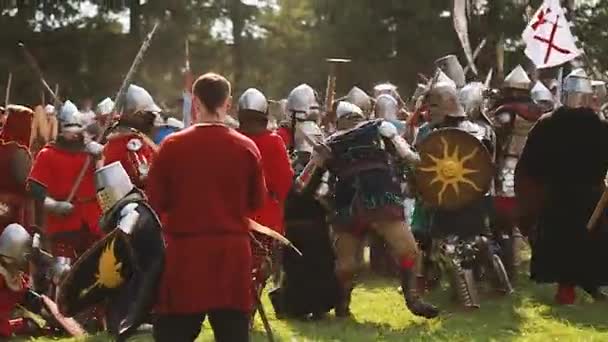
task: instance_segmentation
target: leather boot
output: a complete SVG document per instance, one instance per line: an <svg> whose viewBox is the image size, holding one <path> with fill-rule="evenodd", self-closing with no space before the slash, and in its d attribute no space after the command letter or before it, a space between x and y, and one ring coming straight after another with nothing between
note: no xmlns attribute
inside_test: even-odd
<svg viewBox="0 0 608 342"><path fill-rule="evenodd" d="M407 269L405 270L401 270L401 284L406 305L406 306L414 315L424 317L428 319L437 317L440 311L434 306L423 301L419 296L416 289L416 277L412 269Z"/></svg>

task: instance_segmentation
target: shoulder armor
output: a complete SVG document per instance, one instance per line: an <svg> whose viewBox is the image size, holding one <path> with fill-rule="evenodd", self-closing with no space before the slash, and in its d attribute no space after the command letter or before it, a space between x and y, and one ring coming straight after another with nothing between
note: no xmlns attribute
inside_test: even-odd
<svg viewBox="0 0 608 342"><path fill-rule="evenodd" d="M397 127L393 124L387 121L382 121L382 122L379 127L379 131L382 136L386 138L392 139L394 136L398 135L398 131Z"/></svg>
<svg viewBox="0 0 608 342"><path fill-rule="evenodd" d="M140 215L137 209L140 205L137 203L129 203L122 208L120 214L120 218L118 222L117 228L121 230L127 234L131 234L138 220Z"/></svg>

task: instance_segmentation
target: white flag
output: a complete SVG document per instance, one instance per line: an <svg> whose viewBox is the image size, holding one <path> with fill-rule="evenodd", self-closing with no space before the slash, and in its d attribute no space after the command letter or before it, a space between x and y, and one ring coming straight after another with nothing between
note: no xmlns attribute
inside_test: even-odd
<svg viewBox="0 0 608 342"><path fill-rule="evenodd" d="M570 23L566 20L565 15L559 0L545 0L532 19L522 34L523 39L526 44L525 54L533 61L537 68L545 68L557 66L567 62L579 56L581 52L576 46L574 37L571 32L570 27Z"/></svg>

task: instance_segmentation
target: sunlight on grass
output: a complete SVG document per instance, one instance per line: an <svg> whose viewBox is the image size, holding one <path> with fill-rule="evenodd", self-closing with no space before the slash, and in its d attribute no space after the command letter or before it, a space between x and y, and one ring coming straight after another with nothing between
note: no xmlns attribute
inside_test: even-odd
<svg viewBox="0 0 608 342"><path fill-rule="evenodd" d="M264 298L265 305L277 341L293 342L298 341L346 341L350 342L379 341L463 341L500 341L529 342L568 341L570 342L608 341L608 321L605 316L608 303L593 303L584 293L579 292L579 299L576 306L560 307L553 305L553 287L535 285L526 280L519 281L516 294L507 299L487 293L478 311L465 312L452 302L447 289L440 289L429 295L428 299L444 309L441 318L429 321L412 316L406 309L396 281L377 278L367 278L362 280L353 295L352 310L355 318L348 320L337 319L331 314L326 320L317 322L281 321L275 319L270 303ZM262 325L258 318L252 341L257 342L266 341ZM213 341L209 326L205 324L204 331L197 341ZM104 335L87 338L86 341L105 342L111 340ZM137 342L152 341L151 336L141 335L129 340ZM68 342L76 339L35 339L36 342L60 341ZM23 339L13 341L29 341Z"/></svg>

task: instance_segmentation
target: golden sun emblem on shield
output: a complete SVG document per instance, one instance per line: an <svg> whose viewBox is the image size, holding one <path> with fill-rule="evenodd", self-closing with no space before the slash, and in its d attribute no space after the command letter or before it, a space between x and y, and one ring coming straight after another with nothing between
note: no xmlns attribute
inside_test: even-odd
<svg viewBox="0 0 608 342"><path fill-rule="evenodd" d="M480 171L471 169L465 167L465 163L474 157L480 151L476 146L470 153L460 158L459 147L457 145L450 156L448 144L444 137L441 137L441 142L443 146L443 157L438 157L427 153L427 156L434 162L434 166L418 168L421 171L435 173L435 177L431 180L431 184L442 182L442 187L438 194L438 204L442 205L444 193L450 186L458 196L460 194L460 183L467 184L480 192L483 190L466 176Z"/></svg>
<svg viewBox="0 0 608 342"><path fill-rule="evenodd" d="M112 289L116 288L122 284L124 280L120 273L123 264L117 261L114 251L115 237L104 249L100 257L98 265L98 270L95 276L96 280L94 284L87 288L81 291L80 296L81 298L87 295L93 288L102 287Z"/></svg>

